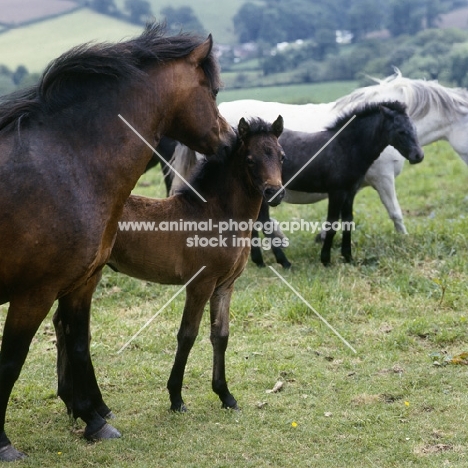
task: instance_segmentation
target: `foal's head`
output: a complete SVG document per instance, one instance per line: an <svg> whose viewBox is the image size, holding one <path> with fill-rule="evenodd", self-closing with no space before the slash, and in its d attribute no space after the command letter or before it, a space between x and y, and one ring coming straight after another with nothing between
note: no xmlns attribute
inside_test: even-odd
<svg viewBox="0 0 468 468"><path fill-rule="evenodd" d="M424 154L419 144L416 128L406 111L406 106L398 101L380 103L380 110L385 120L384 124L389 134L389 144L399 151L412 165L420 162L424 159Z"/></svg>
<svg viewBox="0 0 468 468"><path fill-rule="evenodd" d="M251 186L260 191L271 206L275 206L280 203L284 195L284 191L282 187L282 163L284 159L284 153L282 148L277 141L283 130L283 118L280 115L273 124L269 124L260 119L253 119L248 122L243 118L239 121L238 127L238 131L240 146L238 153L246 164L248 181Z"/></svg>

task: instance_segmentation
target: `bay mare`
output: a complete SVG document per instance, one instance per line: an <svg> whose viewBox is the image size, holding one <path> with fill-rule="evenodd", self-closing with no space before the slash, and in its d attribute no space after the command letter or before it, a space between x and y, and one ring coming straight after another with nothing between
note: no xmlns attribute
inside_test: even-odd
<svg viewBox="0 0 468 468"><path fill-rule="evenodd" d="M340 219L347 224L347 228L343 229L341 252L346 262L352 261L351 242L351 224L353 220L353 204L355 196L369 167L377 159L384 148L391 145L413 164L423 161L423 152L419 145L415 128L406 111L406 106L396 101L368 104L343 114L325 131L316 133L285 131L280 140L286 155L282 173L282 181L291 190L309 193L328 193L328 209L327 220L330 228L326 233L321 252L321 262L325 265L330 264L330 254L333 238L336 232L336 224Z"/></svg>
<svg viewBox="0 0 468 468"><path fill-rule="evenodd" d="M178 345L174 363L167 385L169 392L172 411L186 411L182 396L182 385L185 367L191 349L197 336L205 305L210 301L211 340L213 351L212 389L221 399L223 408L237 408L237 402L228 389L225 374L225 352L228 344L230 303L235 281L241 274L248 260L251 231L235 228L256 219L263 199L276 196L273 203L277 205L282 200L281 166L284 153L277 141L284 127L280 116L272 125L258 119L248 123L243 119L239 122L238 137L229 156L219 160L214 157L203 163L191 179L191 185L207 200L206 204L188 186L170 198L159 199L131 196L125 205L121 223L142 222L154 222L156 226L185 223L198 226L210 219L215 227L224 222L233 228L229 231L188 229L143 231L119 230L109 263L112 268L125 274L147 281L163 284L185 284L199 272L186 288L186 300L179 332L177 336Z"/></svg>
<svg viewBox="0 0 468 468"><path fill-rule="evenodd" d="M334 102L319 104L309 104L299 105L253 100L243 100L221 103L218 108L231 125L241 117L258 116L265 119L271 119L280 113L285 121L285 128L297 131L314 132L323 130L335 120L340 113L349 111L365 103L396 100L407 104L409 114L415 125L421 146L440 140L447 140L464 162L468 164L468 96L467 89L446 87L435 81L411 79L403 77L397 68L394 74L382 80L375 80L377 84L357 89L348 95ZM387 147L367 171L362 186L372 186L378 193L397 232L407 233L402 212L395 189L395 179L402 171L405 159L393 147ZM315 203L327 197L324 193L305 193L287 189L284 199L284 203L303 204Z"/></svg>
<svg viewBox="0 0 468 468"><path fill-rule="evenodd" d="M90 303L97 277L109 258L124 203L153 153L118 116L123 116L151 144L156 145L163 134L183 142L194 150L206 153L216 152L232 134L232 130L219 115L215 97L219 87L219 71L212 49L212 38L205 39L189 34L168 36L158 24L149 24L138 38L114 44L92 44L78 46L52 62L44 72L37 85L1 99L0 108L0 303L10 302L2 337L0 361L0 460L8 461L23 458L24 454L13 447L4 430L7 404L14 384L19 375L34 334L56 300L59 304L56 316L57 332L63 343L58 352L69 360L73 391L66 403L75 418L79 417L86 422L85 437L92 440L119 437L120 433L105 421L110 411L104 402L95 377L89 350L89 309L80 305Z"/></svg>

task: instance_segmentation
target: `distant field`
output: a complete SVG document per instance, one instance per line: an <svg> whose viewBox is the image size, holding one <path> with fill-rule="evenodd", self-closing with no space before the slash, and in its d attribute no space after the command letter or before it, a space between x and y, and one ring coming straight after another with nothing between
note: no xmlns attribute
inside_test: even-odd
<svg viewBox="0 0 468 468"><path fill-rule="evenodd" d="M232 18L237 12L245 0L231 0L227 1L219 0L199 0L192 2L185 0L149 0L154 14L159 20L161 9L170 5L175 8L190 5L193 10L207 31L213 35L215 41L221 43L233 43L237 41L234 32ZM123 9L126 0L114 0L119 9Z"/></svg>
<svg viewBox="0 0 468 468"><path fill-rule="evenodd" d="M134 25L99 14L87 9L83 9L76 12L24 27L15 28L0 35L0 63L5 65L11 69L15 69L18 65L25 65L30 72L41 72L50 61L73 46L93 40L100 41L116 41L136 35L142 31L142 27Z"/></svg>
<svg viewBox="0 0 468 468"><path fill-rule="evenodd" d="M42 0L39 2L36 0L1 0L0 19L0 23L11 25L19 24L31 21L36 19L60 14L69 11L78 7L77 2L68 0ZM21 8L17 7L20 2Z"/></svg>
<svg viewBox="0 0 468 468"><path fill-rule="evenodd" d="M227 102L242 99L256 99L266 101L271 101L291 103L309 103L330 102L353 91L359 84L355 81L341 81L339 82L332 82L283 86L275 86L267 87L224 90L219 93L218 102Z"/></svg>

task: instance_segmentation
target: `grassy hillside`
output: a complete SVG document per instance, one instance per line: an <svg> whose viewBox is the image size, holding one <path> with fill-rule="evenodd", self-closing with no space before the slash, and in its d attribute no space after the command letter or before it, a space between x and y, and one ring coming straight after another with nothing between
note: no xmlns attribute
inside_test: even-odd
<svg viewBox="0 0 468 468"><path fill-rule="evenodd" d="M99 14L87 9L83 9L74 13L60 16L56 18L31 25L10 30L0 35L0 64L4 64L11 69L15 69L18 65L25 65L30 72L41 72L48 62L73 46L90 41L116 41L139 34L142 30L141 26L134 25Z"/></svg>

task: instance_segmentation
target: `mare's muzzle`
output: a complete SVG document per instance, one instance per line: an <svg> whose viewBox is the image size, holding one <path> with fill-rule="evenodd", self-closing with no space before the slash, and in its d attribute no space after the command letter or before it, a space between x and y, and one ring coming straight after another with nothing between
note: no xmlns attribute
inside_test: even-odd
<svg viewBox="0 0 468 468"><path fill-rule="evenodd" d="M263 193L264 197L264 198L270 206L275 206L279 205L284 197L285 193L284 189L280 186L281 187L269 187L265 188Z"/></svg>

